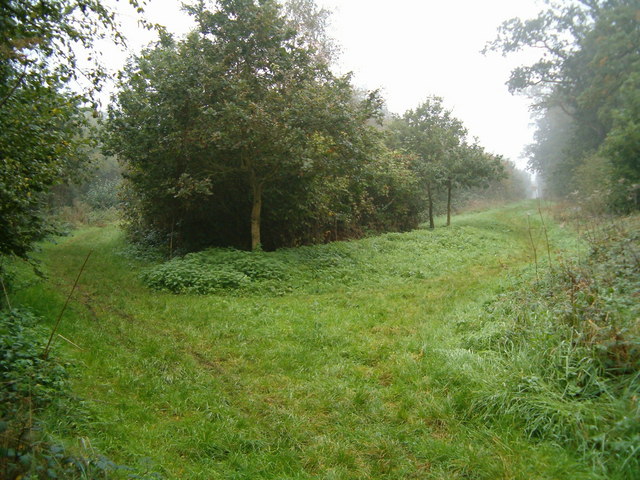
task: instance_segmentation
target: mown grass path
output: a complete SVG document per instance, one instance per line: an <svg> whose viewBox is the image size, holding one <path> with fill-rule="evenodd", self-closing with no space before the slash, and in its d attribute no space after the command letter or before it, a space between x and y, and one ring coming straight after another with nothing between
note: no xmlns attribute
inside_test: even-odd
<svg viewBox="0 0 640 480"><path fill-rule="evenodd" d="M146 265L121 253L125 246L122 234L116 227L83 230L53 246L46 246L42 258L50 279L22 291L20 300L37 308L46 318L53 318L89 249L94 251L69 314L64 318L61 333L83 348L62 347L77 366L73 388L84 401L83 414L49 419L50 428L62 438L89 437L94 448L119 462L154 471L174 479L297 479L428 478L521 479L590 478L568 452L523 437L518 431L499 425L484 425L466 416L466 396L473 387L476 358L459 348L456 322L481 315L483 303L508 287L521 269L532 262L526 213L536 213L532 203L456 217L452 227L385 235L341 245L351 259L347 269L336 264L336 276L326 269L318 279L294 285L290 293L280 296L237 295L193 296L153 292L140 283L139 272ZM550 232L556 249L571 243L573 235L555 226Z"/></svg>

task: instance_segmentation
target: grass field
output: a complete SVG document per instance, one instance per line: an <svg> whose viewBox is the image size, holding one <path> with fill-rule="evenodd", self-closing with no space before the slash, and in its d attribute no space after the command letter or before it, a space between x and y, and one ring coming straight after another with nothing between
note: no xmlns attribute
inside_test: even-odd
<svg viewBox="0 0 640 480"><path fill-rule="evenodd" d="M89 439L92 448L119 463L130 465L140 474L156 472L169 479L573 479L603 478L575 452L546 439L530 438L513 419L485 421L470 412L477 389L500 383L500 370L492 354L466 348L460 326L482 320L487 303L534 273L528 223L532 222L540 269L545 269L546 246L534 204L524 204L455 217L452 227L377 236L357 241L259 254L265 262L276 262L285 279L264 281L255 288L236 289L208 295L180 294L151 290L141 281L141 273L154 264L131 258L121 231L115 226L85 229L43 247L40 257L48 280L34 281L19 292L13 301L31 306L52 324L87 253L93 251L73 301L62 322L60 333L80 348L57 339L59 348L73 365L73 388L77 399L68 403L68 412L52 414L46 421L48 432L73 448L79 438ZM573 232L547 221L553 251L581 248Z"/></svg>

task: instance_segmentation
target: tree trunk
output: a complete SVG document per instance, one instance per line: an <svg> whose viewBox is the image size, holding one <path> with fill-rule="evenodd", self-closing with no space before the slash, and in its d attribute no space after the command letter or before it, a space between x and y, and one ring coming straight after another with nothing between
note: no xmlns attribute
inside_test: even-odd
<svg viewBox="0 0 640 480"><path fill-rule="evenodd" d="M450 226L451 220L451 209L452 187L452 180L448 178L447 183L448 194L447 199L447 217L446 226Z"/></svg>
<svg viewBox="0 0 640 480"><path fill-rule="evenodd" d="M251 177L250 177L252 192L251 230L251 249L255 250L259 248L261 243L261 233L260 226L261 218L262 196L263 185L256 178L255 172L251 172Z"/></svg>
<svg viewBox="0 0 640 480"><path fill-rule="evenodd" d="M428 204L429 226L430 230L435 228L433 214L433 201L431 188L431 184L427 183Z"/></svg>

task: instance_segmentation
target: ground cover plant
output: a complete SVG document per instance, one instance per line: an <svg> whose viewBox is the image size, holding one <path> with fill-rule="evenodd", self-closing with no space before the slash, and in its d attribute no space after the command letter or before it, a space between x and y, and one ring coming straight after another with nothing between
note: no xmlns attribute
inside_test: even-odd
<svg viewBox="0 0 640 480"><path fill-rule="evenodd" d="M61 289L72 281L90 249L95 252L59 332L79 346L59 345L79 368L71 379L75 394L84 400L84 414L47 418L46 433L71 444L81 435L90 439L93 447L118 463L143 466L168 478L398 478L481 479L514 478L585 479L632 478L636 467L624 446L619 457L610 449L595 457L573 444L570 418L535 430L544 414L523 422L516 396L535 406L541 392L516 390L524 348L499 349L492 342L521 322L495 299L535 280L531 241L544 253L548 236L557 274L556 252L584 252L573 231L545 219L546 236L534 203L460 216L452 227L378 236L350 242L263 253L211 250L166 263L132 258L121 231L115 226L85 229L46 248L41 256L49 281L38 281L11 296L14 303L28 304L45 318L53 318L63 300ZM192 287L206 265L244 275L242 285L213 285L203 280L204 292ZM624 438L631 443L634 417L629 417ZM548 268L538 256L541 283ZM541 377L540 383L555 388L554 378ZM181 286L173 289L167 279L175 277ZM614 427L605 414L601 426ZM522 326L531 336L543 332ZM500 404L512 408L502 415Z"/></svg>
<svg viewBox="0 0 640 480"><path fill-rule="evenodd" d="M596 222L582 235L588 241L588 252L579 258L560 258L542 279L533 285L526 283L488 304L477 320L460 322L460 330L465 332L467 348L490 358L494 377L484 376L470 412L483 418L508 418L519 421L530 437L552 439L582 453L606 478L634 478L640 471L640 409L638 402L640 391L640 304L637 297L640 290L640 218Z"/></svg>
<svg viewBox="0 0 640 480"><path fill-rule="evenodd" d="M47 341L50 334L39 319L30 311L23 309L9 309L0 313L0 477L7 480L20 479L29 480L63 478L67 479L148 478L158 478L152 474L118 464L92 450L88 440L82 437L79 446L69 448L48 435L45 418L59 416L76 417L82 415L81 403L72 396L68 380L71 365L58 358L58 352L50 350Z"/></svg>

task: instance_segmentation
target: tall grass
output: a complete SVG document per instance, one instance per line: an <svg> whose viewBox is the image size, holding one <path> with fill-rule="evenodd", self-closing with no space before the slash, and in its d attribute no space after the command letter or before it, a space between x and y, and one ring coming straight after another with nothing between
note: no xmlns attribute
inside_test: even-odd
<svg viewBox="0 0 640 480"><path fill-rule="evenodd" d="M579 452L594 469L606 478L637 478L640 472L640 333L638 293L640 289L640 219L636 217L600 225L597 231L591 230L587 236L589 251L584 257L561 257L559 270L552 270L539 282L525 281L486 306L477 319L461 326L469 350L478 353L491 362L492 376L482 370L478 380L478 388L468 409L470 416L489 421L509 422L523 429L531 439L551 441Z"/></svg>
<svg viewBox="0 0 640 480"><path fill-rule="evenodd" d="M95 250L59 331L78 346L58 344L78 367L71 380L80 405L67 416L50 414L43 421L48 435L72 446L81 437L117 462L177 479L260 478L318 479L407 478L458 479L605 479L615 467L591 463L571 439L568 416L565 397L557 393L559 373L549 377L548 355L561 357L574 347L569 335L565 350L557 349L557 330L539 330L536 326L556 323L542 314L547 301L525 291L532 278L528 213L537 211L532 203L458 217L450 228L377 236L358 241L256 254L215 249L166 263L132 257L120 231L114 227L85 229L53 246L45 246L41 259L49 279L36 281L10 298L13 304L28 304L46 318L54 319L88 251ZM547 221L551 252L580 250L573 232ZM205 276L225 269L243 280L225 285ZM547 413L524 421L521 413L532 405ZM534 214L531 231L534 242L545 241ZM536 292L554 291L541 280ZM621 479L634 465L630 461L620 470ZM166 280L174 276L177 288ZM527 345L538 337L537 347Z"/></svg>

